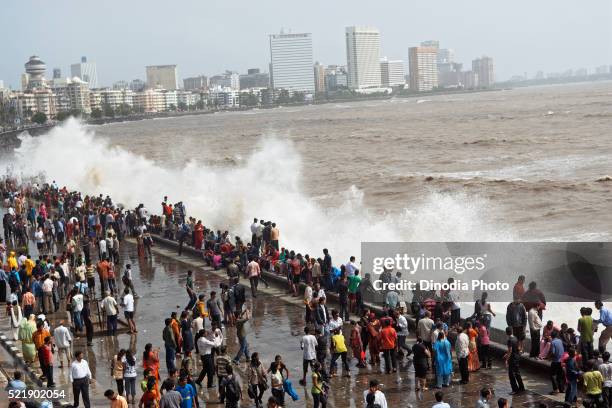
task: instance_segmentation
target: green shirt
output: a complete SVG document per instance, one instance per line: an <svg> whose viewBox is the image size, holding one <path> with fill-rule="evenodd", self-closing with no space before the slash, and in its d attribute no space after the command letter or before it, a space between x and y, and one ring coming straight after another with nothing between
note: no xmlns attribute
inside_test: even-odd
<svg viewBox="0 0 612 408"><path fill-rule="evenodd" d="M582 316L578 321L578 330L581 334L580 338L581 342L593 342L593 320L591 316Z"/></svg>
<svg viewBox="0 0 612 408"><path fill-rule="evenodd" d="M361 277L358 275L348 276L348 291L351 293L356 293L358 288L361 281Z"/></svg>

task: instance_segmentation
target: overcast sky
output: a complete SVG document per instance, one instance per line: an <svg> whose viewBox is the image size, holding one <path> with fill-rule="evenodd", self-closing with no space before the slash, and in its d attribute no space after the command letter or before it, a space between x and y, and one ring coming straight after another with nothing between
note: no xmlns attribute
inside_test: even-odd
<svg viewBox="0 0 612 408"><path fill-rule="evenodd" d="M244 72L247 68L256 67L266 71L269 60L268 34L279 32L281 28L295 32L312 32L315 59L324 64L345 64L344 27L351 25L371 25L381 30L381 56L407 60L407 49L424 40L438 39L442 47L455 49L457 60L469 66L473 58L486 54L494 58L498 79L505 79L515 74L559 71L567 69L612 64L612 2L608 0L426 0L312 0L308 1L274 0L247 1L241 0L113 0L91 1L57 0L5 0L0 7L0 78L8 85L18 87L20 75L29 56L37 54L47 63L47 76L51 77L52 68L60 67L64 76L69 75L69 66L85 55L97 64L99 83L110 86L114 81L145 77L144 65L177 64L180 78L201 74L210 75L229 69Z"/></svg>

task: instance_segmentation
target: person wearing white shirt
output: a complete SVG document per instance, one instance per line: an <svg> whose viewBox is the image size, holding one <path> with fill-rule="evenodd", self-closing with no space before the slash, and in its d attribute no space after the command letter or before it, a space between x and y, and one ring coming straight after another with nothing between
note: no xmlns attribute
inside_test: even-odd
<svg viewBox="0 0 612 408"><path fill-rule="evenodd" d="M531 358L539 358L540 350L540 344L541 330L543 326L542 320L539 315L539 307L532 307L528 313L528 326L529 324L531 342L530 355Z"/></svg>
<svg viewBox="0 0 612 408"><path fill-rule="evenodd" d="M448 403L444 402L443 401L443 396L444 396L442 391L437 391L435 394L436 403L431 407L434 408L451 408L451 407Z"/></svg>
<svg viewBox="0 0 612 408"><path fill-rule="evenodd" d="M130 291L129 287L124 289L124 294L122 299L122 303L124 311L124 315L129 325L130 333L137 333L134 317L134 313L135 309L134 304L134 298Z"/></svg>
<svg viewBox="0 0 612 408"><path fill-rule="evenodd" d="M401 353L402 349L406 351L406 355L411 355L411 349L406 343L407 338L409 334L409 329L408 322L404 314L405 312L405 302L400 302L399 313L398 312L397 324L398 348Z"/></svg>
<svg viewBox="0 0 612 408"><path fill-rule="evenodd" d="M461 384L467 384L469 381L468 358L469 350L469 337L461 327L458 327L457 331L459 332L456 342L456 353L459 365L461 376Z"/></svg>
<svg viewBox="0 0 612 408"><path fill-rule="evenodd" d="M107 319L107 328L109 335L115 336L117 327L117 316L118 312L117 310L118 306L116 301L111 295L109 291L105 291L105 298L101 301L101 306L103 309Z"/></svg>
<svg viewBox="0 0 612 408"><path fill-rule="evenodd" d="M66 355L67 365L71 365L72 356L71 349L72 337L68 328L64 326L64 322L62 319L54 330L53 333L55 343L58 349L58 359L60 363L59 367L63 369L63 364L62 355Z"/></svg>
<svg viewBox="0 0 612 408"><path fill-rule="evenodd" d="M71 364L69 377L72 384L74 399L73 407L79 407L79 396L82 395L83 401L85 408L90 408L89 391L89 385L92 379L92 375L87 361L83 359L83 355L82 351L77 351L75 354L75 359Z"/></svg>
<svg viewBox="0 0 612 408"><path fill-rule="evenodd" d="M339 328L342 328L343 324L343 320L340 316L339 318L339 313L338 311L334 309L331 313L332 316L328 323L328 328L329 332L333 332L335 330Z"/></svg>
<svg viewBox="0 0 612 408"><path fill-rule="evenodd" d="M102 260L106 259L107 255L107 241L104 239L100 239L99 242L99 250L100 260Z"/></svg>
<svg viewBox="0 0 612 408"><path fill-rule="evenodd" d="M314 335L310 334L310 329L307 325L304 329L304 335L301 340L301 347L303 351L303 376L299 383L304 386L306 383L306 377L309 364L312 368L316 359L316 355L317 339Z"/></svg>
<svg viewBox="0 0 612 408"><path fill-rule="evenodd" d="M53 291L54 283L53 279L49 276L43 281L42 287L43 295L43 310L45 314L49 314L54 312Z"/></svg>
<svg viewBox="0 0 612 408"><path fill-rule="evenodd" d="M364 407L368 407L368 399L373 397L373 401L370 401L374 404L378 404L382 408L388 408L386 398L384 394L380 389L380 385L377 379L372 379L369 384L369 389L364 391L363 395L364 403ZM369 397L371 393L372 397Z"/></svg>
<svg viewBox="0 0 612 408"><path fill-rule="evenodd" d="M345 268L347 275L347 277L353 276L355 275L355 271L357 268L355 264L355 257L353 256L351 256L349 262L345 264Z"/></svg>
<svg viewBox="0 0 612 408"><path fill-rule="evenodd" d="M210 334L206 330L202 330L198 339L198 349L200 353L200 357L202 362L202 369L195 383L200 386L205 376L207 378L207 387L210 388L213 386L214 371L214 356L212 352L213 348L217 348L221 346L223 340L221 336L219 336L219 332L215 332L212 339L206 337Z"/></svg>
<svg viewBox="0 0 612 408"><path fill-rule="evenodd" d="M254 220L253 224L251 224L250 228L252 235L252 239L251 241L252 245L256 245L257 243L257 234L259 226L257 217L256 219L255 217Z"/></svg>

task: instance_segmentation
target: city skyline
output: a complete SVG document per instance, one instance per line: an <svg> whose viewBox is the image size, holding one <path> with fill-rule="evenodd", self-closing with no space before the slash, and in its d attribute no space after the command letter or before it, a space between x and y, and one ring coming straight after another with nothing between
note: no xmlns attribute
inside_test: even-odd
<svg viewBox="0 0 612 408"><path fill-rule="evenodd" d="M602 0L596 0L587 8L568 1L528 3L520 0L507 7L491 7L488 2L478 0L460 5L439 1L423 5L393 1L385 8L364 2L351 2L347 9L341 1L333 7L320 1L289 6L274 0L252 7L251 3L214 4L206 5L195 2L184 2L178 11L161 2L135 3L106 2L97 9L101 17L97 18L85 9L66 7L70 2L59 0L57 6L43 12L30 1L5 5L0 20L0 30L6 38L20 38L5 48L0 66L0 77L7 86L18 87L23 62L31 55L44 55L49 67L59 67L64 72L84 54L96 63L100 85L109 86L115 81L146 77L144 67L148 65L175 64L179 66L181 79L207 73L223 72L227 69L244 72L249 68L261 68L266 72L269 63L268 36L282 28L287 32L312 32L314 60L325 64L345 64L344 27L355 25L375 26L381 31L381 56L408 61L408 48L428 39L440 40L441 47L455 49L456 60L466 64L484 53L496 59L496 74L501 81L519 73L543 71L548 72L584 66L590 68L610 63L610 5ZM174 19L181 30L153 30L147 21L156 18ZM103 15L118 8L125 12L114 14L113 26L125 26L131 29L114 33ZM240 22L238 32L232 33L225 30L226 22L214 16L226 16ZM202 34L197 20L207 24L206 32L220 35ZM67 47L59 38L70 38L71 46ZM250 13L235 13L247 8ZM516 21L522 21L518 31ZM50 36L59 40L49 41Z"/></svg>

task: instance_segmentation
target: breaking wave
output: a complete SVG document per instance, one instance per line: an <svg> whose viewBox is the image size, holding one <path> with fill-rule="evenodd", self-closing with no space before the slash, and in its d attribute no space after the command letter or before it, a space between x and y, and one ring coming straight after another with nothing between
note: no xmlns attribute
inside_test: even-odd
<svg viewBox="0 0 612 408"><path fill-rule="evenodd" d="M382 213L369 210L363 203L363 192L353 185L324 199L316 199L307 195L302 188L302 159L291 142L277 137L262 137L249 156L228 165L226 159L223 166L192 160L180 168L170 168L111 144L105 139L95 136L94 129L74 120L70 120L39 137L21 135L21 146L15 150L15 156L8 162L16 175L30 176L44 174L48 181L55 180L61 185L90 194L110 194L117 203L133 208L141 202L153 212L159 213L161 200L166 194L171 202L184 201L188 213L201 220L206 226L217 229L228 229L232 234L250 238L249 226L254 217L276 222L281 227L281 245L318 256L325 246L339 262L353 255L359 256L361 241L512 241L515 234L507 227L493 222L494 208L487 200L476 196L431 192L420 199L418 204L399 213ZM202 142L202 157L206 157L206 142Z"/></svg>

